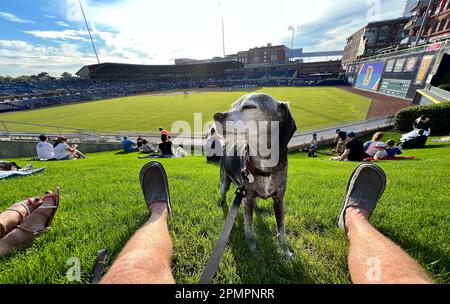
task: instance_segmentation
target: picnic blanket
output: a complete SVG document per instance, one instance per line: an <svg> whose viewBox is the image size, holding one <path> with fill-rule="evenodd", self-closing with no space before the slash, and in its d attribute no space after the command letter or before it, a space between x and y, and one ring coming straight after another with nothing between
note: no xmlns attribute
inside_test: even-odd
<svg viewBox="0 0 450 304"><path fill-rule="evenodd" d="M8 171L0 171L0 179L4 179L9 178L20 176L26 176L41 172L46 169L45 168L45 167L42 168L26 170Z"/></svg>
<svg viewBox="0 0 450 304"><path fill-rule="evenodd" d="M445 137L437 138L433 139L433 142L450 142L450 135L449 137Z"/></svg>

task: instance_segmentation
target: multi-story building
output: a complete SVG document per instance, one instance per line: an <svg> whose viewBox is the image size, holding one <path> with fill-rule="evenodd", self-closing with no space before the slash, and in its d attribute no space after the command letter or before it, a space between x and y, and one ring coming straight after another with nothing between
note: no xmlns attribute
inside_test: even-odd
<svg viewBox="0 0 450 304"><path fill-rule="evenodd" d="M412 9L416 4L419 0L406 0L405 6L403 14L404 17L411 17L412 15Z"/></svg>
<svg viewBox="0 0 450 304"><path fill-rule="evenodd" d="M404 26L410 19L408 16L399 18L369 23L357 31L347 39L347 43L345 47L342 62L344 65L357 59L377 54L381 50L398 45L402 41L406 34L404 30Z"/></svg>
<svg viewBox="0 0 450 304"><path fill-rule="evenodd" d="M273 46L270 43L266 46L253 48L247 51L238 52L237 56L237 60L242 63L246 65L262 65L266 64L270 65L288 63L290 55L290 49L284 45L279 45Z"/></svg>
<svg viewBox="0 0 450 304"><path fill-rule="evenodd" d="M421 43L425 43L429 41L439 40L443 39L450 38L450 0L419 0L411 9L412 16L410 21L405 26L405 30L409 31L409 43L416 44Z"/></svg>

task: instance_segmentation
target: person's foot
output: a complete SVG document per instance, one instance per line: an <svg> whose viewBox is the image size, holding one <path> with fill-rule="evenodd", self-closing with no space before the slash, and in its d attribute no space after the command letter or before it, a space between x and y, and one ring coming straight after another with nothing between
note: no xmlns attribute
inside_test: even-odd
<svg viewBox="0 0 450 304"><path fill-rule="evenodd" d="M338 226L343 229L347 229L346 221L347 217L347 210L350 216L362 216L368 219L373 212L379 200L383 194L386 186L386 176L383 170L379 167L373 164L368 164L364 163L355 168L350 178L347 189L338 218Z"/></svg>
<svg viewBox="0 0 450 304"><path fill-rule="evenodd" d="M50 229L51 224L55 214L59 205L59 189L57 189L55 193L48 191L42 200L42 204L35 210L25 219L22 222L17 228L23 231L28 232L35 234L39 234L45 232Z"/></svg>
<svg viewBox="0 0 450 304"><path fill-rule="evenodd" d="M32 244L32 242L36 236L49 230L53 218L57 210L59 203L59 189L57 189L56 194L50 193L45 196L41 205L22 221L23 222L1 239L0 246L0 256L8 256L15 250L22 249L27 247Z"/></svg>
<svg viewBox="0 0 450 304"><path fill-rule="evenodd" d="M144 196L146 203L148 207L151 212L158 212L165 208L169 214L171 210L169 190L167 176L164 167L158 162L150 162L144 166L141 170L140 175L140 183Z"/></svg>

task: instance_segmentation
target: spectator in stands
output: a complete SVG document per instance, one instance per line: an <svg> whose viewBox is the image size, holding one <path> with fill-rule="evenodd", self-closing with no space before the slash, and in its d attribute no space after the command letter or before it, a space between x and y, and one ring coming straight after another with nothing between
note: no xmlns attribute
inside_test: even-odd
<svg viewBox="0 0 450 304"><path fill-rule="evenodd" d="M184 146L182 145L178 145L180 146L176 149L175 154L176 157L187 157L188 155L188 153L184 150Z"/></svg>
<svg viewBox="0 0 450 304"><path fill-rule="evenodd" d="M430 134L431 132L431 122L429 118L424 115L423 115L416 119L416 120L413 125L414 130L424 130L429 132Z"/></svg>
<svg viewBox="0 0 450 304"><path fill-rule="evenodd" d="M386 142L387 146L387 147L386 151L389 157L394 157L397 155L401 155L402 153L401 149L400 148L395 146L395 141L391 139Z"/></svg>
<svg viewBox="0 0 450 304"><path fill-rule="evenodd" d="M143 144L144 139L139 135L137 139L137 148L141 149L140 148L144 145Z"/></svg>
<svg viewBox="0 0 450 304"><path fill-rule="evenodd" d="M125 136L123 141L122 142L123 149L125 153L128 153L137 151L136 144L130 140Z"/></svg>
<svg viewBox="0 0 450 304"><path fill-rule="evenodd" d="M67 143L68 139L66 137L60 136L62 137L58 137L53 149L54 153L54 158L57 160L72 160L80 158L86 158L86 156L81 153L81 152L77 150L78 146L78 145L73 144L75 145L69 146Z"/></svg>
<svg viewBox="0 0 450 304"><path fill-rule="evenodd" d="M345 161L355 161L359 162L364 160L364 159L368 157L368 155L364 152L364 148L363 144L360 140L356 139L356 136L354 132L348 132L347 135L348 140L346 144L345 145L345 151L340 157L332 159L334 160Z"/></svg>
<svg viewBox="0 0 450 304"><path fill-rule="evenodd" d="M159 128L160 134L161 135L166 135L169 140L172 138L170 133L166 130L161 127Z"/></svg>
<svg viewBox="0 0 450 304"><path fill-rule="evenodd" d="M315 152L317 148L318 142L317 138L317 134L313 134L311 142L309 147L308 148L308 157L316 157Z"/></svg>
<svg viewBox="0 0 450 304"><path fill-rule="evenodd" d="M383 139L384 135L384 133L382 132L378 132L373 135L372 140L365 143L364 144L364 149L367 155L368 154L370 156L374 156L377 152L378 151L376 147L377 144Z"/></svg>
<svg viewBox="0 0 450 304"><path fill-rule="evenodd" d="M45 135L41 135L39 136L40 142L36 145L37 156L39 160L47 160L54 159L54 155L53 146L49 143L48 142L48 137Z"/></svg>
<svg viewBox="0 0 450 304"><path fill-rule="evenodd" d="M143 153L147 153L147 154L152 152L152 148L148 142L147 140L143 139L141 143L141 147L139 147L139 150Z"/></svg>
<svg viewBox="0 0 450 304"><path fill-rule="evenodd" d="M336 153L340 154L343 152L344 148L347 138L347 134L346 132L341 130L342 129L337 129L336 132L336 136L333 142L332 149L331 153Z"/></svg>

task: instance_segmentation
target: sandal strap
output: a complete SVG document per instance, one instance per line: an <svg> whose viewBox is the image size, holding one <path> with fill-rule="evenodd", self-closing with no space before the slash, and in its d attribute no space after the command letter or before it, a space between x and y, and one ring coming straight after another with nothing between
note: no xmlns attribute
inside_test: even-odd
<svg viewBox="0 0 450 304"><path fill-rule="evenodd" d="M24 217L18 210L12 209L8 209L4 211L16 212L20 217L20 222L22 222L24 218Z"/></svg>

